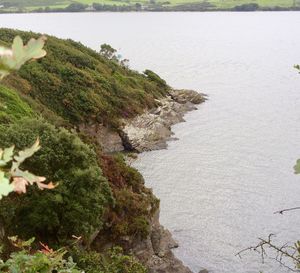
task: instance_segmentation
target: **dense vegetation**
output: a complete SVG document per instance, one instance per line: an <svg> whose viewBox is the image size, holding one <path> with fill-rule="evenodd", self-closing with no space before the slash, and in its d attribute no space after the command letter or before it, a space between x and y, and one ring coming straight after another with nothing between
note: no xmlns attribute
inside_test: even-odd
<svg viewBox="0 0 300 273"><path fill-rule="evenodd" d="M50 180L59 183L59 187L49 191L40 191L35 188L31 188L26 195L17 195L2 201L0 205L0 213L9 236L17 234L25 238L36 237L48 243L53 242L58 243L65 239L71 238L72 234L84 236L87 240L97 229L101 229L103 224L102 217L105 206L112 200L107 181L103 176L101 170L98 165L95 153L75 135L70 133L64 129L57 129L44 120L28 119L24 119L0 130L0 142L2 147L8 147L14 144L18 150L28 147L38 136L43 148L26 162L24 167L36 173L42 173Z"/></svg>
<svg viewBox="0 0 300 273"><path fill-rule="evenodd" d="M148 221L158 207L159 202L148 188L144 187L143 176L134 169L126 165L125 161L121 155L117 155L113 156L109 155L102 155L101 162L102 169L110 184L115 200L115 204L107 211L106 218L106 222L110 224L103 229L102 233L105 234L102 238L109 238L113 240L117 240L121 237L126 235L137 236L144 239L148 234L149 230L149 225Z"/></svg>
<svg viewBox="0 0 300 273"><path fill-rule="evenodd" d="M5 12L22 12L26 11L45 12L69 12L92 11L163 11L199 11L222 10L244 11L265 10L282 10L299 9L300 5L299 0L206 0L171 0L167 1L163 0L87 0L79 0L75 1L67 0L9 0L0 0L0 4L2 7L0 11Z"/></svg>
<svg viewBox="0 0 300 273"><path fill-rule="evenodd" d="M71 250L72 256L76 262L77 266L82 269L89 273L147 273L147 269L136 260L133 256L124 254L123 249L119 247L115 247L102 253L94 251L86 251L75 248Z"/></svg>
<svg viewBox="0 0 300 273"><path fill-rule="evenodd" d="M5 148L15 144L15 150L19 151L31 145L39 137L42 149L36 149L32 156L23 162L22 168L46 177L57 185L50 190L41 191L34 185L28 188L26 194L12 193L0 201L1 232L0 241L4 247L2 257L5 270L12 270L13 263L21 268L29 268L33 264L54 266L54 261L59 261L56 272L76 272L81 269L87 272L120 273L143 273L147 270L130 255L125 254L131 246L123 246L125 253L120 247L123 235L133 238L145 238L149 235L151 218L160 204L150 190L145 187L142 176L134 169L128 166L121 154L104 154L101 148L92 137L79 133L78 126L83 123L98 123L117 130L121 119L133 116L147 108L155 105L155 99L167 95L169 88L165 81L148 69L143 75L128 69L125 62L116 57L114 49L107 45L102 46L101 53L92 50L74 41L47 37L46 57L23 65L21 69L8 75L0 84L0 147ZM21 243L33 237L56 249L62 247L72 254L74 261L69 259L65 250L56 252L48 249L36 252L39 247L37 243L29 244L19 252L11 252L15 249L7 238L18 234ZM0 45L9 46L16 35L20 35L26 41L38 34L5 29L0 29ZM111 250L106 250L106 245L114 246ZM74 235L79 241L74 245ZM66 265L69 271L65 270Z"/></svg>
<svg viewBox="0 0 300 273"><path fill-rule="evenodd" d="M22 100L20 98L17 94L13 92L9 89L5 87L0 85L0 122L1 124L5 124L13 122L18 120L24 117L32 117L34 116L34 112L29 105Z"/></svg>
<svg viewBox="0 0 300 273"><path fill-rule="evenodd" d="M5 84L34 99L39 104L44 106L65 120L72 124L77 124L93 120L97 122L112 126L118 126L118 119L129 117L141 112L144 108L153 106L155 102L154 99L166 94L167 90L167 86L162 86L159 77L155 78L151 76L150 80L144 75L138 73L118 64L117 61L113 61L109 60L98 53L86 47L81 44L70 41L58 39L54 37L48 37L45 49L48 53L46 57L37 62L32 62L24 65L18 73L11 76L6 79ZM10 43L15 35L21 35L24 40L28 40L31 36L37 37L37 34L2 29L0 33L0 42Z"/></svg>

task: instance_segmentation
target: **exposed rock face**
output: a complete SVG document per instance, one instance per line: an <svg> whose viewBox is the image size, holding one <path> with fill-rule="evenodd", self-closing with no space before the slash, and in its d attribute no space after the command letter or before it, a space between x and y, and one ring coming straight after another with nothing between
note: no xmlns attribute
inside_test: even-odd
<svg viewBox="0 0 300 273"><path fill-rule="evenodd" d="M133 149L139 152L164 148L168 145L166 143L172 136L171 126L177 123L184 121L183 117L186 112L196 109L195 105L206 101L206 96L191 90L173 90L168 97L158 101L159 106L155 109L150 110L141 115L136 117L130 121L126 121L122 129L123 133L126 137L126 141L130 144ZM135 242L132 249L136 257L149 268L149 273L193 273L188 267L184 266L182 262L174 256L172 249L179 246L172 237L171 233L162 226L159 222L159 212L157 212L153 218L151 225L151 229L150 234L146 240Z"/></svg>
<svg viewBox="0 0 300 273"><path fill-rule="evenodd" d="M142 114L132 119L123 120L124 125L119 133L101 125L103 124L82 124L78 127L80 131L94 138L102 148L104 152L119 152L125 150L133 150L139 152L162 149L167 147L167 141L170 140L172 135L171 126L177 123L184 121L183 117L186 112L196 109L195 104L203 103L206 99L204 95L192 90L173 90L167 97L157 101L158 107L147 111Z"/></svg>
<svg viewBox="0 0 300 273"><path fill-rule="evenodd" d="M105 127L101 124L97 124L93 123L95 124L82 124L79 126L79 130L95 139L97 143L101 146L104 152L119 152L124 150L123 143L122 139L121 138L118 133L106 127Z"/></svg>
<svg viewBox="0 0 300 273"><path fill-rule="evenodd" d="M162 99L157 102L158 107L144 112L144 113L130 120L123 120L124 125L119 133L112 131L100 124L83 124L79 127L80 131L85 133L95 138L105 152L114 152L126 150L133 150L139 152L161 149L167 147L166 142L171 139L172 134L171 126L177 123L184 121L183 117L186 112L197 109L195 105L203 102L207 99L205 95L191 90L173 90L168 97ZM171 233L162 226L159 222L159 211L157 211L152 220L150 233L147 239L139 240L141 239L127 237L122 239L121 245L127 250L131 250L140 261L149 268L149 273L193 273L188 267L184 266L182 262L174 256L172 249L179 246L172 237ZM205 273L206 271L200 271Z"/></svg>
<svg viewBox="0 0 300 273"><path fill-rule="evenodd" d="M171 126L177 123L184 121L183 117L186 112L196 109L195 105L205 101L205 95L196 92L191 90L173 90L169 96L159 101L157 101L160 106L154 109L147 111L143 114L129 120L124 121L124 126L122 130L128 141L134 150L140 152L165 148L167 147L167 141L170 140L172 135Z"/></svg>
<svg viewBox="0 0 300 273"><path fill-rule="evenodd" d="M159 220L159 212L157 212L154 217L152 222L150 234L146 240L140 241L135 243L133 247L133 252L138 259L145 265L149 268L149 273L192 273L189 268L183 265L183 263L175 257L171 250L172 249L178 247L178 245L174 240L170 232L160 225Z"/></svg>

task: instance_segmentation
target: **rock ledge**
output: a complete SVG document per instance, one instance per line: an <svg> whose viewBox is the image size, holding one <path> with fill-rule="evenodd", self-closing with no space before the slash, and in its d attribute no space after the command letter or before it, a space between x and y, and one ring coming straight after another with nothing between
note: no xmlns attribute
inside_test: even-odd
<svg viewBox="0 0 300 273"><path fill-rule="evenodd" d="M207 99L205 95L192 90L172 90L169 96L160 100L157 100L158 107L147 111L140 115L132 119L123 121L124 125L122 129L126 141L133 150L139 152L162 149L167 147L167 141L172 139L172 135L171 126L177 123L184 121L183 117L186 112L197 109L195 105L203 102Z"/></svg>

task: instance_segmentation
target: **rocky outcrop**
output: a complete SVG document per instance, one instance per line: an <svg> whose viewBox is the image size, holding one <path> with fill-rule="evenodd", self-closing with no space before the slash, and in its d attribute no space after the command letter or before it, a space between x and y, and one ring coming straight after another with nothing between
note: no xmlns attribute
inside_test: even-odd
<svg viewBox="0 0 300 273"><path fill-rule="evenodd" d="M106 127L101 124L91 123L93 124L81 124L79 127L79 131L91 137L101 146L103 151L108 153L113 152L119 152L124 150L123 141L119 134L117 132Z"/></svg>
<svg viewBox="0 0 300 273"><path fill-rule="evenodd" d="M81 124L78 131L82 132L95 139L97 143L101 146L104 152L119 152L125 150L129 150L139 152L162 149L167 147L167 141L172 139L172 135L171 126L177 123L184 121L183 117L186 112L197 109L195 105L203 102L206 100L206 96L195 91L189 90L172 90L167 97L156 101L158 107L148 110L132 119L124 119L119 132L108 128L100 124L90 123L92 124Z"/></svg>
<svg viewBox="0 0 300 273"><path fill-rule="evenodd" d="M170 232L160 225L159 220L159 211L154 216L152 221L150 233L146 240L139 241L134 244L132 250L135 255L142 263L148 267L150 273L193 273L188 267L184 266L182 262L173 255L172 249L178 247L178 244L174 240Z"/></svg>
<svg viewBox="0 0 300 273"><path fill-rule="evenodd" d="M161 149L167 147L167 141L172 139L172 135L171 126L177 123L184 121L183 117L186 112L196 109L195 105L204 102L206 98L204 95L192 90L173 90L167 97L157 101L158 107L147 111L142 114L130 120L124 120L122 130L127 142L135 151L140 152Z"/></svg>
<svg viewBox="0 0 300 273"><path fill-rule="evenodd" d="M171 125L184 121L183 117L186 112L197 109L195 104L200 104L206 100L206 96L191 90L173 90L168 97L158 101L158 107L145 112L131 120L126 120L122 129L123 134L126 138L126 142L136 151L140 152L159 149L166 148L168 139L169 141L172 137ZM174 240L170 232L159 223L159 211L154 216L151 223L151 229L150 234L146 240L136 241L132 249L136 257L149 268L149 273L192 273L192 271L173 255L172 249L179 246ZM208 272L204 268L202 272Z"/></svg>
<svg viewBox="0 0 300 273"><path fill-rule="evenodd" d="M167 141L171 139L173 134L171 130L171 126L177 123L184 121L183 117L186 112L197 109L195 105L203 102L207 99L205 95L191 90L172 90L166 98L156 101L158 107L146 111L142 114L132 119L123 121L119 132L112 131L100 124L82 124L79 129L83 132L94 138L101 146L105 152L113 152L125 150L130 150L138 152L161 149L167 147ZM151 220L150 232L146 239L140 239L128 237L121 238L120 244L126 249L133 252L136 257L149 269L148 273L193 273L188 267L184 266L182 262L174 256L172 249L179 246L174 240L170 232L159 223L159 211L157 211ZM105 245L104 241L101 243L98 237L99 245Z"/></svg>

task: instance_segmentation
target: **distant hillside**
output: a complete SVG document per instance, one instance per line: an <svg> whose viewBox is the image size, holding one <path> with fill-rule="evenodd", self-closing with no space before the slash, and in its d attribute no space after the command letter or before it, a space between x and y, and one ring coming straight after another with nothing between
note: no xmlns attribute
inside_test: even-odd
<svg viewBox="0 0 300 273"><path fill-rule="evenodd" d="M204 1L198 0L123 0L79 0L75 1L69 0L0 0L0 12L28 12L32 11L39 12L52 12L67 11L71 12L86 11L138 11L142 10L157 11L172 11L189 10L193 11L216 10L230 10L241 11L264 10L275 10L298 9L300 8L300 0L208 0Z"/></svg>

